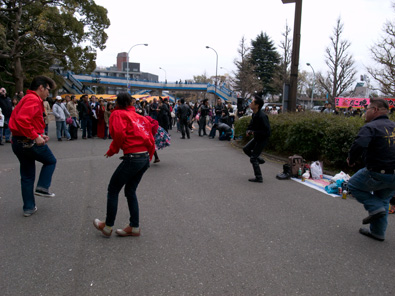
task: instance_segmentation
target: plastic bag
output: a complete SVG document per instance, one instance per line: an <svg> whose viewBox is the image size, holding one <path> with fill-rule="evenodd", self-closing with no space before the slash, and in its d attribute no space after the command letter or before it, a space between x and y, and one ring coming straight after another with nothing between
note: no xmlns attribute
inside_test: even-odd
<svg viewBox="0 0 395 296"><path fill-rule="evenodd" d="M310 178L310 174L309 170L305 170L307 171L302 175L305 179L309 179Z"/></svg>
<svg viewBox="0 0 395 296"><path fill-rule="evenodd" d="M344 179L342 180L347 181L350 179L350 176L342 171L341 172L337 174L333 177L331 179L332 182L336 182L338 180Z"/></svg>
<svg viewBox="0 0 395 296"><path fill-rule="evenodd" d="M312 179L322 179L323 177L323 173L322 168L319 162L320 161L316 161L312 163L310 168L311 172Z"/></svg>
<svg viewBox="0 0 395 296"><path fill-rule="evenodd" d="M338 180L334 183L330 183L332 184L325 186L325 191L328 193L333 193L337 194L338 192L338 187L342 187L342 183L345 181L342 179L340 180Z"/></svg>

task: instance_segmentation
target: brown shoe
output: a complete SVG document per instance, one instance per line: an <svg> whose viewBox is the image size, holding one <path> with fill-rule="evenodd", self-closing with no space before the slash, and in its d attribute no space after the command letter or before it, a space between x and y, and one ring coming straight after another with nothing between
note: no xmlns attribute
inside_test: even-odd
<svg viewBox="0 0 395 296"><path fill-rule="evenodd" d="M112 228L108 226L106 226L105 222L98 220L100 219L96 219L93 222L93 226L94 224L95 228L102 232L103 235L107 237L110 237L112 233Z"/></svg>
<svg viewBox="0 0 395 296"><path fill-rule="evenodd" d="M123 237L128 236L140 236L140 228L134 228L129 225L128 225L123 229L118 229L116 230L116 234Z"/></svg>
<svg viewBox="0 0 395 296"><path fill-rule="evenodd" d="M160 161L159 157L158 159L155 159L154 162L155 163L161 162Z"/></svg>

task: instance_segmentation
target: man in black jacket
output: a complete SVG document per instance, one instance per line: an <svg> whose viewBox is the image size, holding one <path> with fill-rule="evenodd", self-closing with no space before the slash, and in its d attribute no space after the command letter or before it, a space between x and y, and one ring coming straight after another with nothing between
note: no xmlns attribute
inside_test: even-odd
<svg viewBox="0 0 395 296"><path fill-rule="evenodd" d="M7 95L7 93L5 88L1 88L0 91L0 107L4 116L4 130L3 128L6 143L11 143L10 138L11 133L8 127L9 120L11 116L12 110L12 104L11 100ZM2 133L0 136L3 137Z"/></svg>
<svg viewBox="0 0 395 296"><path fill-rule="evenodd" d="M190 134L188 126L188 118L191 114L191 109L185 104L185 100L183 99L180 100L181 104L177 109L177 117L179 118L180 126L181 131L182 135L181 139L185 139L185 132L186 134L188 139L190 139Z"/></svg>
<svg viewBox="0 0 395 296"><path fill-rule="evenodd" d="M263 99L256 95L250 105L250 107L253 112L252 118L246 132L247 136L249 135L253 135L253 139L246 144L243 149L244 153L250 157L250 161L253 167L255 178L249 179L250 182L255 182L262 183L263 181L262 174L259 165L265 163L264 159L260 157L261 152L266 145L270 136L271 132L269 120L267 116L261 109L263 105Z"/></svg>
<svg viewBox="0 0 395 296"><path fill-rule="evenodd" d="M361 128L352 146L351 146L347 160L349 166L353 167L358 159L363 158L365 167L354 174L348 182L348 187L354 197L362 204L369 215L361 221L364 224L370 224L370 228L360 228L359 232L368 237L380 241L384 241L386 229L388 224L387 219L389 206L389 202L395 193L395 123L388 118L389 106L387 101L383 99L371 99L366 112L365 119L366 124Z"/></svg>
<svg viewBox="0 0 395 296"><path fill-rule="evenodd" d="M199 108L200 112L199 125L199 136L202 136L207 135L206 132L206 118L209 114L209 108L208 99L204 99L200 107ZM203 132L203 135L200 133Z"/></svg>
<svg viewBox="0 0 395 296"><path fill-rule="evenodd" d="M83 131L82 139L86 139L88 133L88 138L92 138L92 113L91 104L90 104L88 99L88 95L85 94L81 96L79 106L79 114L81 122L81 127Z"/></svg>

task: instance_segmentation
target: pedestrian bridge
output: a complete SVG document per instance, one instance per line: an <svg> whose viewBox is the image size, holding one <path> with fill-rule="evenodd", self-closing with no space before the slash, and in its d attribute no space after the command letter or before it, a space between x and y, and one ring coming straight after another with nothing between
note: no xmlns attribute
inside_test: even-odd
<svg viewBox="0 0 395 296"><path fill-rule="evenodd" d="M164 82L155 82L136 80L129 80L129 85L130 89L150 90L169 91L201 91L214 94L226 101L236 102L237 98L234 92L222 85L216 86L211 84L195 83L188 83L176 82L172 83ZM75 74L68 72L62 75L65 79L65 89L69 92L83 93L88 91L93 93L89 86L102 86L127 87L128 82L126 78L120 77L92 76L94 75Z"/></svg>

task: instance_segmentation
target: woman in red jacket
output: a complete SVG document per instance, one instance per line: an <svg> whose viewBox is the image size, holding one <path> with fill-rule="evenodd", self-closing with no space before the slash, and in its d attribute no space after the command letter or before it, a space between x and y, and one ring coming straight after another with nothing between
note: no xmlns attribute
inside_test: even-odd
<svg viewBox="0 0 395 296"><path fill-rule="evenodd" d="M132 97L127 93L122 93L117 96L116 107L110 117L109 129L113 140L105 156L110 157L118 152L122 148L124 155L121 163L112 175L108 188L107 201L107 214L105 222L98 219L93 220L94 226L106 236L109 237L112 233L112 227L115 221L118 204L118 196L121 189L125 186L125 194L127 199L130 215L129 224L123 229L117 229L116 232L119 236L140 236L139 219L139 210L136 190L143 175L148 168L150 160L155 152L155 143L152 135L150 122L142 116L136 113L132 103Z"/></svg>

